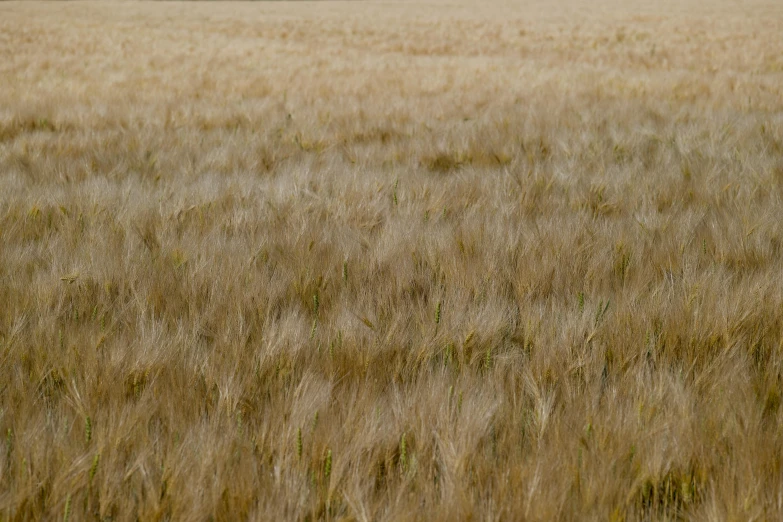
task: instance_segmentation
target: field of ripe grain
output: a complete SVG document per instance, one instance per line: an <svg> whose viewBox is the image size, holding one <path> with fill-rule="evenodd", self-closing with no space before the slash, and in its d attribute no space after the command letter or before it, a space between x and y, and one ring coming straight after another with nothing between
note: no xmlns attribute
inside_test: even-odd
<svg viewBox="0 0 783 522"><path fill-rule="evenodd" d="M268 3L0 2L0 520L283 520L430 521L479 520L779 520L783 513L783 3L776 0L456 1L452 2L280 2Z"/></svg>

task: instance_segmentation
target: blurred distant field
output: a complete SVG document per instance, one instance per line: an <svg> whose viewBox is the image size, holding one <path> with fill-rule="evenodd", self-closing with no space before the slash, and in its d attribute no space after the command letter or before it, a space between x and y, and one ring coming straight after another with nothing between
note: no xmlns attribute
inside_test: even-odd
<svg viewBox="0 0 783 522"><path fill-rule="evenodd" d="M781 520L783 515L783 7L779 0L455 2L274 2L268 3L0 2L0 521L13 520Z"/></svg>

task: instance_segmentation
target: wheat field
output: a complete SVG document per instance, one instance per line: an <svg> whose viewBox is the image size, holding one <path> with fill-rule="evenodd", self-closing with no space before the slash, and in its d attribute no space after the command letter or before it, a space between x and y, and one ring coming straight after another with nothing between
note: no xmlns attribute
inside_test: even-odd
<svg viewBox="0 0 783 522"><path fill-rule="evenodd" d="M782 520L783 512L783 5L778 0L452 1L271 3L0 2L0 520L339 521Z"/></svg>

